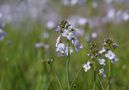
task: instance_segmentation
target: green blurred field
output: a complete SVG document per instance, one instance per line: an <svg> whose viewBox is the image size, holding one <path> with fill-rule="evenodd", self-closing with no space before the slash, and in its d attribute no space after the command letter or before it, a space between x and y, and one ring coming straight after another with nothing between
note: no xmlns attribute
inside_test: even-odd
<svg viewBox="0 0 129 90"><path fill-rule="evenodd" d="M59 76L64 87L65 88L67 88L65 76L65 67L66 59L68 59L64 57L62 58L57 57L56 53L55 52L55 42L56 38L55 31L50 31L50 38L46 40L43 40L39 38L40 32L42 32L42 30L46 30L43 27L38 24L31 25L32 29L33 28L30 32L20 30L17 28L19 30L13 30L13 28L9 25L6 26L5 29L9 34L5 37L4 41L0 42L0 58L1 56L0 65L0 89L3 90L55 90L59 90L59 87L54 75L51 70L50 68L45 61L51 58L55 60L53 64ZM113 65L112 76L112 86L113 90L128 90L129 79L128 78L129 74L128 69L129 61L128 63L129 51L129 46L128 37L129 33L128 29L129 27L127 24L121 23L121 24L116 26L114 25L110 25L110 27L106 26L105 25L106 29L100 37L99 35L99 39L97 38L96 40L101 43L102 43L103 38L107 35L111 36L112 37L118 42L119 46L119 47L115 52L119 59L117 63ZM83 45L85 45L85 48L83 49L78 53L74 53L71 57L72 59L70 63L70 77L73 78L78 70L82 67L83 63L89 59L86 57L86 53L88 50L88 43L85 43L82 38ZM82 69L81 74L76 83L76 89L74 90L90 90L92 87L92 73L91 69L88 73L85 73ZM46 50L42 48L40 49L35 48L35 43L40 41L43 42L48 42L46 43L50 44L50 49L46 51ZM12 40L12 42L9 46L7 43L8 40ZM98 85L99 89L100 85ZM107 31L108 33L105 32Z"/></svg>
<svg viewBox="0 0 129 90"><path fill-rule="evenodd" d="M54 59L53 66L54 68L61 81L62 87L63 85L64 90L67 90L66 76L65 67L67 57L58 57L56 52L55 51L55 45L58 34L55 30L47 30L43 24L35 22L33 23L29 23L28 25L29 29L20 27L14 28L11 24L7 24L4 28L4 30L8 33L4 40L0 42L0 90L60 90L59 86L54 74L53 74L52 70L46 61L50 59ZM101 32L95 40L101 48L101 46L104 39L104 38L108 37L112 37L119 45L119 47L115 52L119 59L119 61L114 64L113 63L112 74L112 83L111 85L112 89L110 90L129 90L129 21L127 22L122 22L118 24L110 23L105 24L102 28ZM86 54L89 50L89 42L84 41L84 37L80 37L81 43L83 44L84 48L79 51L78 53L74 52L71 57L70 66L70 79L73 80L75 76L84 63L89 59L86 55ZM92 70L88 71L87 73L82 70L75 84L75 87L71 89L74 90L92 90L93 84L93 77ZM46 50L47 49L41 48L39 49L35 48L35 43L36 43L39 42L46 43L50 45L50 48ZM49 33L50 37L47 39L40 38L41 33L45 32L45 31ZM98 80L97 81L97 90L102 90L102 89ZM64 18L69 14L70 10L65 12L64 12L66 8L65 7L63 12L65 13ZM103 83L107 81L100 77L100 79ZM88 9L92 16L92 11L90 12L90 6L88 6L89 8ZM105 89L106 88L106 84L104 84Z"/></svg>

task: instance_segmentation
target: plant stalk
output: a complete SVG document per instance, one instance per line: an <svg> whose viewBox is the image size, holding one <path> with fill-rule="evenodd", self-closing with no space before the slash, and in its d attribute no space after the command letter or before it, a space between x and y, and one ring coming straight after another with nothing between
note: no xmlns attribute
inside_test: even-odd
<svg viewBox="0 0 129 90"><path fill-rule="evenodd" d="M107 90L110 90L111 86L111 60L109 60L109 61L108 65L109 63L108 70L108 83Z"/></svg>
<svg viewBox="0 0 129 90"><path fill-rule="evenodd" d="M96 64L94 60L93 63L94 67L93 71L94 75L94 79L93 90L96 90Z"/></svg>
<svg viewBox="0 0 129 90"><path fill-rule="evenodd" d="M68 40L68 58L66 64L66 74L67 80L68 90L70 90L70 81L69 72L69 68L70 56L70 44Z"/></svg>

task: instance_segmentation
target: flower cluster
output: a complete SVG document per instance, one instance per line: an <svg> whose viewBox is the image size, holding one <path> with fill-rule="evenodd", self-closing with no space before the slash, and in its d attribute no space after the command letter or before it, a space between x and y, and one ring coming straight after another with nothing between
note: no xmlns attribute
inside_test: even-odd
<svg viewBox="0 0 129 90"><path fill-rule="evenodd" d="M90 48L90 52L88 53L88 57L89 56L91 60L87 62L87 63L83 65L84 71L87 72L91 67L93 62L96 62L98 59L99 64L102 66L106 66L106 60L110 60L112 62L110 63L115 63L118 59L114 52L112 51L118 47L118 44L114 42L111 38L108 38L104 40L104 42L103 46L101 50L98 49L95 42L90 45L91 47ZM99 73L102 77L106 77L106 73L105 75L104 70L102 67L99 71Z"/></svg>
<svg viewBox="0 0 129 90"><path fill-rule="evenodd" d="M64 56L64 55L68 56L69 51L71 54L74 50L79 51L82 47L82 46L79 41L78 36L78 32L77 34L76 29L71 26L72 25L68 23L68 22L64 20L62 21L61 22L57 28L56 31L58 31L60 34L57 39L56 42L56 50L59 54ZM66 45L65 42L62 42L61 38L62 38L66 39L67 43ZM73 46L75 47L72 47Z"/></svg>

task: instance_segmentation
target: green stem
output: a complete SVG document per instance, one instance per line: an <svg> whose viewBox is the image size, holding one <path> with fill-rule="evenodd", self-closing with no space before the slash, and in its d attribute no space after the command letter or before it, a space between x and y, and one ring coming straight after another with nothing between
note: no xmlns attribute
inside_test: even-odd
<svg viewBox="0 0 129 90"><path fill-rule="evenodd" d="M68 58L66 64L66 74L67 78L68 90L70 90L70 84L69 71L69 67L70 55L70 49L69 40L68 43Z"/></svg>
<svg viewBox="0 0 129 90"><path fill-rule="evenodd" d="M71 88L78 78L78 76L79 76L82 69L82 67L81 67L77 74L76 75L76 76L73 81L72 80L71 87L69 88Z"/></svg>
<svg viewBox="0 0 129 90"><path fill-rule="evenodd" d="M93 61L94 69L94 81L93 90L96 90L96 65L95 61Z"/></svg>
<svg viewBox="0 0 129 90"><path fill-rule="evenodd" d="M109 60L108 73L108 83L107 90L110 90L111 84L110 85L111 79L111 60Z"/></svg>
<svg viewBox="0 0 129 90"><path fill-rule="evenodd" d="M63 90L63 88L60 81L58 76L57 75L56 71L55 71L54 67L52 67L51 63L50 66L52 70L52 71L55 75L56 79L58 82L60 89L61 90Z"/></svg>
<svg viewBox="0 0 129 90"><path fill-rule="evenodd" d="M98 75L97 75L99 83L100 83L101 87L102 90L105 90L103 84Z"/></svg>

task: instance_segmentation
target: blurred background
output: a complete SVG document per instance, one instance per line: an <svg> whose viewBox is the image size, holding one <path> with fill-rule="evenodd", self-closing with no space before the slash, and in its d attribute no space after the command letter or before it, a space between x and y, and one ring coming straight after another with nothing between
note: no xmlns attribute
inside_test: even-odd
<svg viewBox="0 0 129 90"><path fill-rule="evenodd" d="M112 86L112 90L129 90L129 46L129 0L0 0L0 90L60 90L60 89L53 73L46 61L50 60L54 60L53 65L56 71L65 90L67 90L67 86L65 72L65 65L67 57L59 57L56 52L55 47L56 40L59 34L55 31L57 27L61 20L67 20L73 27L77 28L79 33L81 42L84 48L78 52L74 52L71 57L72 59L70 63L70 76L72 80L76 73L88 59L86 54L89 50L89 42L96 41L99 47L102 47L103 40L108 37L112 38L119 44L119 48L115 52L115 53L119 59L113 66L112 71L112 80L111 78ZM92 80L93 82L92 74L92 70L87 73L82 70L80 76L78 79L75 86L72 90L92 90ZM97 86L98 90L101 90L99 83Z"/></svg>

